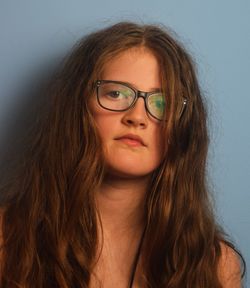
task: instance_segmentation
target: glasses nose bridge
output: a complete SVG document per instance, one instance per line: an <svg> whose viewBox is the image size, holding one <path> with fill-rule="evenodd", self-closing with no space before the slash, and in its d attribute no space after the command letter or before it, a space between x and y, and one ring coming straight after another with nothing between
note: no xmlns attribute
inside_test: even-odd
<svg viewBox="0 0 250 288"><path fill-rule="evenodd" d="M149 93L150 92L139 91L141 90L135 90L134 88L135 95L135 99L132 106L133 108L136 105L137 101L139 98L143 98L144 102L144 106L146 111L149 112L147 105L147 101L146 100Z"/></svg>
<svg viewBox="0 0 250 288"><path fill-rule="evenodd" d="M137 102L137 101L140 97L144 99L144 103L146 106L146 100L148 93L148 92L141 91L139 90L134 91L136 92L136 98L135 102Z"/></svg>

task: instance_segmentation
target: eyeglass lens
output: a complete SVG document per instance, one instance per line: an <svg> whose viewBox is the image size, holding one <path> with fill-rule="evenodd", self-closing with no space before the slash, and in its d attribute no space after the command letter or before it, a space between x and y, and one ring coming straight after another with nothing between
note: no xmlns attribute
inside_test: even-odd
<svg viewBox="0 0 250 288"><path fill-rule="evenodd" d="M98 92L98 96L100 104L105 108L116 111L123 111L129 108L133 104L136 97L135 91L129 87L125 85L117 83L108 82L104 82L99 85ZM150 94L147 98L146 103L147 108L152 116L158 119L162 119L164 114L165 106L165 99L164 95L160 92Z"/></svg>

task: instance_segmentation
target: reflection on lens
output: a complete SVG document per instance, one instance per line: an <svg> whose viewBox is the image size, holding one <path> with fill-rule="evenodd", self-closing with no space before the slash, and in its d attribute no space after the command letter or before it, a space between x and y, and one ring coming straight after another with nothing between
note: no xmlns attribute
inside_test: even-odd
<svg viewBox="0 0 250 288"><path fill-rule="evenodd" d="M148 108L151 114L157 118L159 119L163 119L165 108L165 98L163 94L159 93L155 94L153 94L149 96L148 101Z"/></svg>

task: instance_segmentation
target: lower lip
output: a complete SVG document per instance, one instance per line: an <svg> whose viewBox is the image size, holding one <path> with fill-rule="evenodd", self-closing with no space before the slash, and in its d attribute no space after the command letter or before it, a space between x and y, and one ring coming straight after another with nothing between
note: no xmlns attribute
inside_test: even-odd
<svg viewBox="0 0 250 288"><path fill-rule="evenodd" d="M122 139L117 139L120 141L130 146L135 147L143 146L142 143L136 140L128 138L120 138Z"/></svg>

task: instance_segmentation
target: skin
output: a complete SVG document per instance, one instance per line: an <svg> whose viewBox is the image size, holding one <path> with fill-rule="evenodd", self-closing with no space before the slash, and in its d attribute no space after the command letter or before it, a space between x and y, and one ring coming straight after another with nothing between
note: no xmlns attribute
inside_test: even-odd
<svg viewBox="0 0 250 288"><path fill-rule="evenodd" d="M105 158L107 166L107 174L105 180L97 194L97 202L102 220L103 234L103 247L100 251L100 257L94 272L104 287L127 287L130 276L130 270L144 226L144 202L146 189L150 175L160 164L164 149L159 122L147 114L143 99L139 98L135 106L130 110L123 112L114 112L106 110L99 106L94 96L91 107L103 144ZM154 55L148 50L144 48L132 48L113 58L104 68L102 80L115 80L129 83L135 88L142 91L150 91L161 88L159 65ZM224 288L240 288L241 286L239 258L232 249L221 243L222 253L218 268L219 278ZM128 133L138 134L146 145L135 147L115 139ZM139 261L133 287L145 287L140 276L140 261ZM90 287L97 287L96 278L92 277Z"/></svg>
<svg viewBox="0 0 250 288"><path fill-rule="evenodd" d="M159 166L162 157L163 149L160 127L160 122L152 117L146 112L143 99L139 98L133 108L127 111L121 112L115 112L104 109L98 105L96 98L93 100L92 111L103 143L106 163L108 166L108 172L114 176L124 178L135 178L147 176L156 168ZM115 80L129 83L135 88L144 91L153 91L161 88L160 73L158 62L153 54L149 51L142 48L134 48L123 53L114 58L104 69L102 77L103 80ZM134 146L116 139L119 137L131 133L141 137L145 145Z"/></svg>
<svg viewBox="0 0 250 288"><path fill-rule="evenodd" d="M127 111L119 112L108 111L99 106L94 96L91 107L103 145L104 153L107 166L107 174L104 182L97 194L97 200L102 221L104 237L104 246L96 271L98 278L102 280L104 287L127 287L130 276L130 270L144 226L144 211L143 207L146 189L151 173L160 165L164 148L162 142L160 122L149 115L145 109L144 99L139 98L134 107ZM115 80L129 83L136 89L149 92L161 88L160 73L159 65L154 55L148 50L144 48L133 48L116 56L104 67L102 80ZM144 144L135 146L128 140L116 140L120 137L130 133L140 136ZM134 287L143 287L140 279L136 277Z"/></svg>

